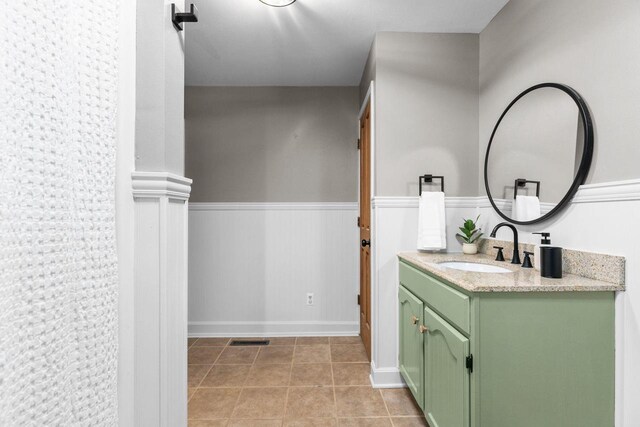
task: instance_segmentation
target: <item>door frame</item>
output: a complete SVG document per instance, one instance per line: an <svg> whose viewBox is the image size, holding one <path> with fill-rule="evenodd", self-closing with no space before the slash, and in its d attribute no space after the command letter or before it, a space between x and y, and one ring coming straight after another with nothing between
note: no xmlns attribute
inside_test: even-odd
<svg viewBox="0 0 640 427"><path fill-rule="evenodd" d="M370 103L370 184L371 210L370 214L371 222L370 226L371 230L370 242L371 242L370 292L371 304L371 363L372 371L375 367L375 360L377 360L378 350L376 333L378 329L377 324L377 311L378 301L376 289L378 288L377 283L376 267L377 263L376 234L376 222L374 204L373 202L376 194L375 181L375 167L376 163L375 146L376 135L375 130L376 115L375 92L375 82L372 80L362 103L358 114L357 131L360 137L360 125L361 119L369 103ZM358 155L358 195L360 190L360 158ZM358 196L358 212L360 212L360 199ZM358 307L358 319L360 319L360 311Z"/></svg>

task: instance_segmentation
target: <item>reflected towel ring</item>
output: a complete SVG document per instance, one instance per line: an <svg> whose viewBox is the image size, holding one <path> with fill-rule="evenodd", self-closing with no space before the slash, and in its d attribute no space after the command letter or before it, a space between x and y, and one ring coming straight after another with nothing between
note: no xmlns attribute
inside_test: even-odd
<svg viewBox="0 0 640 427"><path fill-rule="evenodd" d="M273 7L277 7L279 8L289 6L296 2L298 0L258 0L262 3L269 6Z"/></svg>

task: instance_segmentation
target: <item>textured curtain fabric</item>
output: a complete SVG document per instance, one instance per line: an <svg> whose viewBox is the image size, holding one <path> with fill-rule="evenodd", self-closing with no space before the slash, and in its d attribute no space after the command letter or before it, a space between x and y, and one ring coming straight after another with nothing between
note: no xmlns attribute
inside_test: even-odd
<svg viewBox="0 0 640 427"><path fill-rule="evenodd" d="M99 0L0 0L0 426L117 426L117 271L115 245L115 128L117 89L117 56L118 2Z"/></svg>

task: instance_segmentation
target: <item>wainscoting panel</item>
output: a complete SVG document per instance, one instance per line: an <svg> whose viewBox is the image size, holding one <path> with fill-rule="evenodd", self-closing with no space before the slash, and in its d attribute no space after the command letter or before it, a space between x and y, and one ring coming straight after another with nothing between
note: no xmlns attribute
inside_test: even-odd
<svg viewBox="0 0 640 427"><path fill-rule="evenodd" d="M372 246L374 253L374 263L372 276L373 316L373 355L371 380L374 386L380 388L396 387L403 383L398 370L398 264L397 253L404 251L415 251L417 246L418 204L418 197L375 197L374 202L374 239ZM482 198L471 197L465 198L447 198L445 203L447 227L447 252L460 252L462 248L454 237L463 218L475 218L480 212L479 204Z"/></svg>
<svg viewBox="0 0 640 427"><path fill-rule="evenodd" d="M357 298L359 284L357 203L191 203L189 217L189 332L190 336L257 336L316 335L357 335L359 330ZM306 305L307 293L314 293L314 305Z"/></svg>
<svg viewBox="0 0 640 427"><path fill-rule="evenodd" d="M187 412L187 368L187 256L188 200L192 180L166 172L133 172L132 180L135 209L135 223L134 272L135 276L133 333L134 337L134 422L136 426L149 425L164 427L174 427L186 426Z"/></svg>

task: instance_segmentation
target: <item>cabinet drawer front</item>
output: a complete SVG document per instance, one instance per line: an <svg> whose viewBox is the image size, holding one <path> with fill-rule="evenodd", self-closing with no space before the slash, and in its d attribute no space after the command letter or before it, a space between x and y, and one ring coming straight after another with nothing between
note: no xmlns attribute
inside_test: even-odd
<svg viewBox="0 0 640 427"><path fill-rule="evenodd" d="M442 316L465 332L470 333L470 300L468 296L458 291L438 280L402 262L400 264L400 283L411 292L424 301Z"/></svg>
<svg viewBox="0 0 640 427"><path fill-rule="evenodd" d="M417 298L404 288L400 287L399 292L399 364L400 372L417 402L422 409L424 405L424 341L423 334L419 332L419 327L423 322L423 303Z"/></svg>

